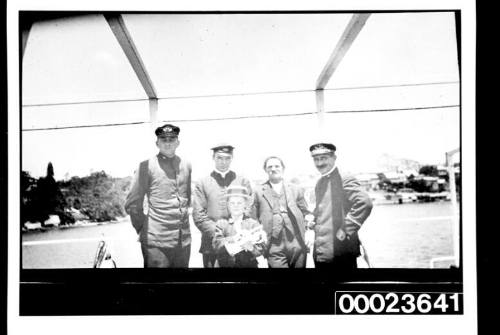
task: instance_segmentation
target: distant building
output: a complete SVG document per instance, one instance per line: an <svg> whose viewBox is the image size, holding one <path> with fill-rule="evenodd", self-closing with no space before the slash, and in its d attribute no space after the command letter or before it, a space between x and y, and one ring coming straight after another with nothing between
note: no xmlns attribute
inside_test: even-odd
<svg viewBox="0 0 500 335"><path fill-rule="evenodd" d="M382 178L391 182L392 183L406 183L407 181L407 177L404 173L396 171L387 171L389 172L384 172L379 174L379 176L382 175Z"/></svg>
<svg viewBox="0 0 500 335"><path fill-rule="evenodd" d="M398 171L399 173L404 175L407 178L413 177L417 177L419 175L418 170L413 169L409 169L399 168Z"/></svg>
<svg viewBox="0 0 500 335"><path fill-rule="evenodd" d="M358 174L355 176L361 185L363 187L367 190L377 189L380 180L379 176L375 173L365 173L361 174Z"/></svg>

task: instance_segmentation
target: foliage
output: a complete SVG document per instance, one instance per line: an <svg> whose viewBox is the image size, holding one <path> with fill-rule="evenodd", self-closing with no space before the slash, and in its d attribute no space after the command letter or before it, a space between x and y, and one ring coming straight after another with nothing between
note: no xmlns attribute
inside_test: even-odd
<svg viewBox="0 0 500 335"><path fill-rule="evenodd" d="M69 181L59 182L65 196L67 208L72 207L79 210L90 218L90 220L100 222L114 220L118 217L126 215L123 207L125 200L126 194L131 182L130 178L112 178L103 171L93 173L89 176L83 177L72 177Z"/></svg>
<svg viewBox="0 0 500 335"><path fill-rule="evenodd" d="M75 223L75 209L78 210L92 221L100 222L114 220L118 217L126 215L123 207L127 193L131 183L131 177L123 178L112 178L103 171L91 173L88 177L73 177L65 181L54 181L53 165L49 163L47 170L47 176L38 179L34 178L26 171L22 171L21 176L21 225L28 221L44 223L50 215L54 214L59 216L61 224Z"/></svg>
<svg viewBox="0 0 500 335"><path fill-rule="evenodd" d="M413 179L409 180L409 184L408 187L411 188L417 192L429 192L430 190L428 183L424 180L420 178L415 178L417 179Z"/></svg>
<svg viewBox="0 0 500 335"><path fill-rule="evenodd" d="M23 171L21 173L21 209L21 225L28 221L36 221L36 213L35 202L37 179L32 177L29 172Z"/></svg>
<svg viewBox="0 0 500 335"><path fill-rule="evenodd" d="M425 165L421 167L419 171L419 174L427 176L432 176L436 177L439 176L439 171L436 165Z"/></svg>
<svg viewBox="0 0 500 335"><path fill-rule="evenodd" d="M59 189L58 185L53 176L54 172L52 164L49 162L47 169L47 175L38 179L32 177L28 172L22 171L21 176L21 225L28 221L34 222L39 221L43 226L45 221L49 218L49 215L54 214L60 217L61 223L65 224L64 217L64 199L62 194Z"/></svg>

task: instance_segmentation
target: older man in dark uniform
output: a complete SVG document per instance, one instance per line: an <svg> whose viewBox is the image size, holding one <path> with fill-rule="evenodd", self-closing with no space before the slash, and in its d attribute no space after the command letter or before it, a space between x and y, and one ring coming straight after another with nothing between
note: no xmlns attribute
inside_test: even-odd
<svg viewBox="0 0 500 335"><path fill-rule="evenodd" d="M274 156L270 156L264 162L264 169L270 179L255 189L255 198L253 208L254 216L257 217L268 237L268 245L266 256L269 267L274 268L306 268L307 248L305 240L305 232L306 228L305 217L307 217L308 221L312 221L313 217L308 209L304 196L303 190L296 185L286 182L283 177L285 167L281 158Z"/></svg>
<svg viewBox="0 0 500 335"><path fill-rule="evenodd" d="M316 167L322 175L315 186L316 206L314 213L315 219L314 231L315 231L314 251L313 255L316 268L342 269L341 270L358 268L356 260L360 253L360 244L357 232L371 213L372 204L368 194L362 190L358 181L352 177L342 176L336 166L336 146L330 143L319 143L311 146L310 151Z"/></svg>
<svg viewBox="0 0 500 335"><path fill-rule="evenodd" d="M188 208L190 204L191 192L191 165L186 161L175 154L176 150L179 145L178 135L180 131L179 127L170 124L166 124L156 129L155 133L157 137L156 144L159 150L158 154L148 160L141 162L133 180L132 187L126 199L125 208L130 215L134 227L139 235L145 267L188 267L190 255L190 247L191 239L188 216ZM147 194L148 212L146 216L143 211L143 201Z"/></svg>
<svg viewBox="0 0 500 335"><path fill-rule="evenodd" d="M230 170L230 166L233 158L233 153L234 147L228 144L222 143L212 148L213 154L213 159L215 167L211 174L199 180L195 185L193 193L193 219L195 224L202 233L200 252L203 256L203 264L205 268L210 268L214 267L216 259L216 253L212 246L212 242L215 232L216 222L221 219L228 217L228 213L225 195L226 191L229 186L242 186L247 188L249 194L252 194L250 183L247 179Z"/></svg>

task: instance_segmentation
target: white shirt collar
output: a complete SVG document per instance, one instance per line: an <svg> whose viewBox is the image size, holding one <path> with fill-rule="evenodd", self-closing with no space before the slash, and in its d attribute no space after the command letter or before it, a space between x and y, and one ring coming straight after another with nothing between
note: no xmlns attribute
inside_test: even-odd
<svg viewBox="0 0 500 335"><path fill-rule="evenodd" d="M322 177L327 176L330 174L337 168L335 164L329 171L323 174L322 173Z"/></svg>
<svg viewBox="0 0 500 335"><path fill-rule="evenodd" d="M220 174L224 179L226 175L230 170L228 169L227 171L223 172L219 171L218 169L214 169L215 172L219 174Z"/></svg>
<svg viewBox="0 0 500 335"><path fill-rule="evenodd" d="M283 188L283 180L278 183L272 183L270 180L269 182L271 186L278 194L281 193L281 192Z"/></svg>

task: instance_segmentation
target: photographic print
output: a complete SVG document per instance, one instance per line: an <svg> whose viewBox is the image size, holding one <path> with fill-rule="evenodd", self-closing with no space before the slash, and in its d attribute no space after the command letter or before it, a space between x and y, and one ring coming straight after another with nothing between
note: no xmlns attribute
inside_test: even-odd
<svg viewBox="0 0 500 335"><path fill-rule="evenodd" d="M464 230L475 223L464 221L464 133L463 12L457 9L358 10L134 11L113 9L100 11L18 10L19 73L18 148L17 162L19 221L8 223L18 232L19 316L180 315L373 314L394 315L467 315L467 293L464 289Z"/></svg>
<svg viewBox="0 0 500 335"><path fill-rule="evenodd" d="M367 198L355 205L373 207L354 218L355 233L360 235L363 266L378 268L445 268L460 265L460 87L457 18L456 12L403 12L387 13L122 14L118 13L56 14L47 20L42 13L20 13L20 23L28 27L23 30L21 139L22 160L21 191L22 269L96 267L101 241L108 247L105 253L112 265L125 269L145 266L140 244L172 248L179 242L192 251L184 267L204 268L203 259L216 255L212 243L216 221L229 218L223 199L228 184L246 185L251 195L269 180L268 171L262 166L266 157L275 156L280 160L280 179L302 190L306 206L299 210L298 226L317 208L315 189L322 172L315 165L310 147L319 143L334 144L339 177L352 176L357 191ZM188 176L177 178L180 202L155 206L156 197L143 208L149 231L135 230L125 204L133 186L139 187L139 164L159 154L155 130L169 123L179 130L176 156L189 165ZM225 185L209 174L233 171L237 180ZM160 212L173 207L186 213L174 217ZM215 155L227 156L230 161L224 166ZM227 144L228 152L212 149ZM155 173L157 166L149 166L148 175ZM139 200L130 201L129 207L139 206ZM266 227L269 245L272 227ZM269 266L261 256L259 267ZM310 231L321 236L318 228Z"/></svg>

